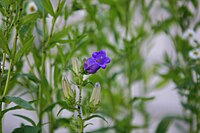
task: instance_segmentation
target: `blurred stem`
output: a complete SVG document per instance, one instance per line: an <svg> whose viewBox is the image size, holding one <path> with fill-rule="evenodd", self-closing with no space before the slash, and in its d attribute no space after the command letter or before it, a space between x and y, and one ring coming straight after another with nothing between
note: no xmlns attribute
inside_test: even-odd
<svg viewBox="0 0 200 133"><path fill-rule="evenodd" d="M55 24L57 17L58 16L54 17L53 16L52 23L52 24L50 32L46 45L49 45L50 40L52 37L54 29ZM49 123L50 123L49 128L49 132L52 133L53 133L53 114L51 111L48 115ZM51 52L49 49L50 60L49 58L50 64L49 62L50 68L49 66L50 70L50 85L52 88L52 72L51 57ZM55 13L56 11L56 15L58 11L60 6L60 0L58 0L57 6L56 9ZM50 96L49 102L52 103L52 99Z"/></svg>
<svg viewBox="0 0 200 133"><path fill-rule="evenodd" d="M0 133L2 133L2 117L3 119L2 110L2 101L0 101Z"/></svg>
<svg viewBox="0 0 200 133"><path fill-rule="evenodd" d="M45 79L44 77L45 75L45 54L46 56L45 47L45 43L46 37L45 39L46 35L46 22L45 13L43 10L43 35L42 50L42 60L41 65L42 63L41 74L41 79L39 89L39 95L38 93L39 99L38 97L39 101L39 126L42 127L42 113L43 107L42 103L43 99L42 95L43 93L43 86L44 88L43 83ZM42 129L41 127L41 131L42 133Z"/></svg>
<svg viewBox="0 0 200 133"><path fill-rule="evenodd" d="M3 60L2 65L1 78L0 85L2 80L3 79L4 69L5 64L6 54L7 53L3 52ZM3 119L2 112L2 100L1 98L0 105L0 133L2 133L2 117ZM0 86L0 88L1 88L1 87Z"/></svg>
<svg viewBox="0 0 200 133"><path fill-rule="evenodd" d="M13 46L11 59L10 60L10 64L7 77L6 82L6 84L4 89L3 94L1 98L0 105L0 132L2 133L2 121L3 117L2 112L2 99L6 94L8 90L8 87L10 79L12 69L15 55L17 42L18 32L17 28L16 31L16 33L15 34ZM2 74L3 76L5 61L5 57L6 59L5 55L6 56L4 52L3 61L3 67Z"/></svg>

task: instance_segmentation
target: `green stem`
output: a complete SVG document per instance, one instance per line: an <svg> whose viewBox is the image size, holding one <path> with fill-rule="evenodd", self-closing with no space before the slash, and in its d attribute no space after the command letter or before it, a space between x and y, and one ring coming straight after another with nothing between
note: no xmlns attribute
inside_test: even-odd
<svg viewBox="0 0 200 133"><path fill-rule="evenodd" d="M81 107L82 93L82 88L79 87L79 95L78 108L78 116L80 120L80 128L79 133L83 133L84 129L84 121L82 117L81 111Z"/></svg>
<svg viewBox="0 0 200 133"><path fill-rule="evenodd" d="M4 89L3 94L1 98L0 105L0 112L1 110L0 115L0 132L2 133L2 121L3 117L2 112L2 99L6 94L8 90L9 83L11 75L11 73L13 66L14 60L16 49L17 42L18 30L16 30L16 32L13 45L12 54L10 61L10 64L8 73L6 81L6 84ZM4 58L3 61L3 66L2 75L3 75L5 63L5 57L6 59L5 55L6 57L5 52L3 58Z"/></svg>
<svg viewBox="0 0 200 133"><path fill-rule="evenodd" d="M42 59L41 63L42 67L41 69L41 73L40 80L41 78L39 89L39 93L38 95L39 99L38 97L39 101L39 110L38 108L39 112L39 126L42 127L42 119L43 113L42 115L43 105L42 103L43 99L42 95L43 93L43 87L44 89L43 85L45 73L45 43L46 27L46 20L44 10L43 13L43 35L42 50ZM42 129L41 127L41 131L42 133Z"/></svg>
<svg viewBox="0 0 200 133"><path fill-rule="evenodd" d="M0 80L0 89L2 89L2 86L1 87L2 82L1 84L3 78L4 70L6 57L6 53L4 51L3 53L3 57L2 66L0 67L2 67L1 71ZM2 94L2 90L0 91Z"/></svg>
<svg viewBox="0 0 200 133"><path fill-rule="evenodd" d="M2 117L3 119L2 110L2 101L0 101L0 133L2 133Z"/></svg>
<svg viewBox="0 0 200 133"><path fill-rule="evenodd" d="M18 34L18 30L16 30L16 32L13 46L12 53L12 57L10 61L10 65L7 78L5 87L2 97L4 97L5 96L7 92L10 79L12 68L14 61L15 54L16 50L17 38Z"/></svg>
<svg viewBox="0 0 200 133"><path fill-rule="evenodd" d="M1 75L3 78L5 64L6 57L6 53L4 52L3 51L3 56L2 67L2 71Z"/></svg>

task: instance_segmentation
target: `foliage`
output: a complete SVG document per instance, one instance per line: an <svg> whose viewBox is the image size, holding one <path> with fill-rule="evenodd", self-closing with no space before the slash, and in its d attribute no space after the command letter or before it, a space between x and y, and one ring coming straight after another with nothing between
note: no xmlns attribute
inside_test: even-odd
<svg viewBox="0 0 200 133"><path fill-rule="evenodd" d="M162 78L161 82L157 82L154 86L159 87L171 81L176 84L176 89L180 97L182 106L186 112L183 117L165 117L158 125L156 132L166 132L171 122L177 119L183 121L190 126L189 132L199 132L200 126L199 84L200 74L199 68L200 60L200 54L199 50L200 42L195 36L199 26L199 22L192 23L197 18L196 13L199 9L197 0L185 0L181 1L177 0L159 1L149 0L148 2L144 0L96 0L98 1L88 0L83 1L73 0L70 1L60 0L55 1L51 0L0 0L0 13L1 17L0 26L0 93L1 97L0 102L0 132L2 132L2 119L6 116L6 112L24 109L31 111L37 115L39 121L36 122L23 114L15 114L16 117L26 120L31 126L22 124L21 127L16 127L13 132L44 132L44 118L46 114L48 118L48 132L53 133L57 128L64 127L70 132L80 132L87 131L88 127L96 124L94 123L87 123L88 119L99 118L105 122L92 132L108 132L111 130L115 132L130 132L139 129L148 129L151 117L146 110L146 103L156 99L156 97L149 97L148 93L152 90L149 84L152 76L156 74ZM161 33L166 35L172 43L176 58L174 62L167 53L163 62L152 67L147 68L145 63L146 59L141 51L150 45L145 43ZM89 57L92 52L101 50L105 50L110 62L105 69L98 69L88 75L84 70L85 57ZM96 82L101 83L101 99L90 98ZM150 13L156 6L167 14L162 20L157 21L155 16ZM133 86L139 82L142 84L141 91L141 96L132 96ZM143 121L142 125L138 125L133 122L136 111L141 114ZM161 69L167 67L167 73L160 73L156 71ZM63 111L67 111L69 116L64 118L61 114ZM173 34L173 26L180 30ZM73 64L73 58L78 58L77 64ZM190 26L193 30L188 32ZM15 105L10 107L10 102ZM67 73L68 77L63 80Z"/></svg>

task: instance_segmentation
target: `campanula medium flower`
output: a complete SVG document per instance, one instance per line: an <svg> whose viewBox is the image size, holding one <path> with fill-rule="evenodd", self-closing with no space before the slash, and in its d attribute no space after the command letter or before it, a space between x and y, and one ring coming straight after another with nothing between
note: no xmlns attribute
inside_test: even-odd
<svg viewBox="0 0 200 133"><path fill-rule="evenodd" d="M100 94L101 88L100 83L96 82L98 83L95 83L95 86L93 90L92 94L90 98L90 104L91 102L94 106L98 104L100 100Z"/></svg>
<svg viewBox="0 0 200 133"><path fill-rule="evenodd" d="M106 52L103 50L101 50L97 52L94 52L90 58L86 59L86 61L84 63L84 69L87 73L92 74L96 73L97 70L101 68L105 69L107 64L110 63L110 57L109 59L106 55Z"/></svg>

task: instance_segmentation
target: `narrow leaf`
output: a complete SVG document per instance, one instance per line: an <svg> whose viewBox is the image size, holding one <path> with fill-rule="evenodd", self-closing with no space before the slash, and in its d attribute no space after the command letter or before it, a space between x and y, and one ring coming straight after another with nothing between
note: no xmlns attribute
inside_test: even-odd
<svg viewBox="0 0 200 133"><path fill-rule="evenodd" d="M15 114L13 115L21 118L31 123L33 125L31 126L36 126L35 122L31 119L29 117L17 114Z"/></svg>
<svg viewBox="0 0 200 133"><path fill-rule="evenodd" d="M39 133L40 129L39 127L35 127L26 125L27 126L25 126L18 128L14 129L12 133Z"/></svg>
<svg viewBox="0 0 200 133"><path fill-rule="evenodd" d="M103 120L108 124L109 124L105 118L99 115L94 115L90 116L84 119L83 121L85 121L95 118L101 118Z"/></svg>
<svg viewBox="0 0 200 133"><path fill-rule="evenodd" d="M29 110L34 110L34 109L31 105L31 104L24 100L18 97L14 97L6 96L3 98L3 101L6 101L13 102L23 108Z"/></svg>
<svg viewBox="0 0 200 133"><path fill-rule="evenodd" d="M15 62L18 61L19 58L31 47L33 43L34 37L31 37L24 45L17 53L15 57Z"/></svg>
<svg viewBox="0 0 200 133"><path fill-rule="evenodd" d="M41 1L44 8L46 12L50 14L51 16L55 16L55 14L51 3L50 0L43 0Z"/></svg>
<svg viewBox="0 0 200 133"><path fill-rule="evenodd" d="M9 55L10 55L10 51L8 47L8 43L5 38L6 38L3 34L1 30L0 32L0 48L1 48Z"/></svg>
<svg viewBox="0 0 200 133"><path fill-rule="evenodd" d="M144 101L149 101L154 99L154 97L134 97L133 100L132 98L130 102L133 103L137 101L146 102Z"/></svg>
<svg viewBox="0 0 200 133"><path fill-rule="evenodd" d="M35 13L33 13L23 17L22 20L21 20L23 25L24 25L31 22L35 21L39 15L37 12Z"/></svg>
<svg viewBox="0 0 200 133"><path fill-rule="evenodd" d="M23 108L17 105L16 106L5 109L2 111L2 116L6 114L8 112L13 110L17 110ZM29 103L33 103L37 101L38 100L32 100L34 101L30 101Z"/></svg>
<svg viewBox="0 0 200 133"><path fill-rule="evenodd" d="M163 119L162 119L159 124L157 128L155 133L167 133L168 127L169 129L170 123L171 123L173 119L172 119L168 117L167 117Z"/></svg>
<svg viewBox="0 0 200 133"><path fill-rule="evenodd" d="M10 108L9 108L2 111L2 116L9 111L20 109L22 108L19 106L15 106Z"/></svg>

